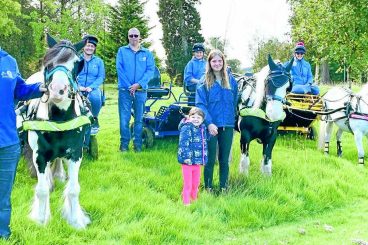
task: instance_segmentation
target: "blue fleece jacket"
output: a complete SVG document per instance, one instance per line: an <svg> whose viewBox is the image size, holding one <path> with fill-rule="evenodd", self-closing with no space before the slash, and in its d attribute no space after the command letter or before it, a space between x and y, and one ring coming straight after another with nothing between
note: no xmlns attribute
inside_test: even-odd
<svg viewBox="0 0 368 245"><path fill-rule="evenodd" d="M16 125L16 118L14 100L26 100L42 96L42 94L39 90L40 83L27 85L24 80L20 76L16 60L6 52L0 49L0 148L6 147L12 145L19 143L19 140Z"/></svg>
<svg viewBox="0 0 368 245"><path fill-rule="evenodd" d="M204 124L202 124L197 127L193 123L189 122L185 122L184 118L179 125L180 134L179 138L178 157L178 162L182 164L195 165L202 165L206 164L208 159L207 154L208 153L207 148L207 130ZM184 163L185 159L190 159L190 163Z"/></svg>
<svg viewBox="0 0 368 245"><path fill-rule="evenodd" d="M235 127L235 120L237 101L237 84L235 78L229 74L229 80L231 89L224 88L216 81L208 91L204 81L204 76L201 82L197 87L196 98L196 106L200 108L205 114L205 123L208 127L209 124L214 124L218 127Z"/></svg>
<svg viewBox="0 0 368 245"><path fill-rule="evenodd" d="M203 59L198 59L194 57L187 63L187 64L184 70L184 81L186 86L196 86L196 83L191 82L191 79L196 79L200 80L205 73L206 65L206 61L202 58Z"/></svg>
<svg viewBox="0 0 368 245"><path fill-rule="evenodd" d="M147 49L142 47L136 52L131 49L129 45L119 48L116 59L116 66L118 78L118 89L129 89L130 86L136 83L138 83L145 91L148 87L148 82L153 76L155 68L155 64L153 56L151 52Z"/></svg>
<svg viewBox="0 0 368 245"><path fill-rule="evenodd" d="M311 85L313 82L313 76L311 70L311 66L304 58L300 60L294 58L294 61L290 72L291 74L292 81L294 85L307 85L307 84ZM287 66L289 62L284 63L285 68Z"/></svg>
<svg viewBox="0 0 368 245"><path fill-rule="evenodd" d="M88 61L84 60L84 66L82 70L78 75L78 84L81 86L85 87L89 87L93 89L97 89L104 82L105 76L105 69L103 61L98 57L94 55L93 55L91 59ZM81 59L83 59L83 55L82 54Z"/></svg>

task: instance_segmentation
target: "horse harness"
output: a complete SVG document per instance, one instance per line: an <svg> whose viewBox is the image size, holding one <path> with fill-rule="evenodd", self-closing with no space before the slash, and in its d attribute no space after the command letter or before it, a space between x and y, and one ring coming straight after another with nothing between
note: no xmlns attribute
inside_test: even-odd
<svg viewBox="0 0 368 245"><path fill-rule="evenodd" d="M40 102L47 103L49 98L46 99L46 101L41 101L41 98L38 99L36 106L32 108L32 110L26 118L22 116L24 120L23 125L23 130L30 130L53 131L62 131L71 130L79 127L84 125L93 123L93 116L90 110L89 111L90 103L88 100L80 91L77 84L74 80L71 72L64 66L57 66L49 71L45 68L44 74L44 78L46 87L48 87L52 80L53 75L57 71L62 71L67 75L69 83L71 87L68 96L71 100L78 101L81 114L75 118L71 120L64 122L56 122L41 120L37 120L36 116Z"/></svg>
<svg viewBox="0 0 368 245"><path fill-rule="evenodd" d="M337 119L332 120L332 119L328 113L326 121L335 121L346 118L345 123L345 124L349 129L352 134L352 130L350 126L349 119L355 119L368 121L368 114L359 112L360 110L361 112L360 103L362 102L368 105L368 103L361 98L361 96L354 95L353 93L350 93L346 96L349 96L349 100L345 103L344 102L344 107L340 110L343 110L345 114L344 116L336 118ZM356 98L356 104L354 108L353 109L352 102L353 98Z"/></svg>

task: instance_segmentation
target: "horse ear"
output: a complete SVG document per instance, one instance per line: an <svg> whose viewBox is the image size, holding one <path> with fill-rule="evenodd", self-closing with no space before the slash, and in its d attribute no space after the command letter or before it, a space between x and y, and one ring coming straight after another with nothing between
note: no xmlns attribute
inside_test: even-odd
<svg viewBox="0 0 368 245"><path fill-rule="evenodd" d="M78 52L85 46L86 42L87 41L83 40L73 45L75 48L77 52Z"/></svg>
<svg viewBox="0 0 368 245"><path fill-rule="evenodd" d="M287 66L285 69L288 73L291 69L293 64L294 58L295 57L292 57Z"/></svg>
<svg viewBox="0 0 368 245"><path fill-rule="evenodd" d="M268 54L268 64L271 71L277 70L279 69L278 67L273 60L270 54Z"/></svg>
<svg viewBox="0 0 368 245"><path fill-rule="evenodd" d="M47 38L47 44L49 48L51 48L57 44L57 41L48 33L46 34Z"/></svg>

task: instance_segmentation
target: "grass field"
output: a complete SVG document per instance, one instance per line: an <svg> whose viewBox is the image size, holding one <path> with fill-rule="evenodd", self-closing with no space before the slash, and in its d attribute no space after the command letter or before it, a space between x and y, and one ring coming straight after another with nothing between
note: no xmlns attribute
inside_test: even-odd
<svg viewBox="0 0 368 245"><path fill-rule="evenodd" d="M230 192L222 195L211 195L201 190L199 200L187 208L182 205L180 194L182 186L181 169L176 159L178 139L174 137L155 140L154 147L137 154L132 151L125 153L119 153L119 134L117 100L117 91L108 86L108 100L100 115L101 130L98 136L100 158L95 162L85 157L81 166L80 177L81 190L80 203L90 215L92 222L86 230L78 231L73 229L61 217L63 183L57 183L55 190L51 195L52 220L47 226L40 226L33 223L28 217L36 180L29 176L24 161L20 161L12 198L13 207L11 244L261 244L364 244L368 239L368 219L367 166L357 166L357 154L352 136L347 134L343 135L343 157L337 159L334 138L331 144L331 155L327 157L316 149L316 141L307 140L303 136L293 135L280 136L273 151L273 174L271 178L260 175L259 165L261 158L261 145L252 141L250 150L251 166L249 178L238 174L239 150L239 133L234 136L233 158L230 168ZM214 182L218 184L218 176L216 171Z"/></svg>

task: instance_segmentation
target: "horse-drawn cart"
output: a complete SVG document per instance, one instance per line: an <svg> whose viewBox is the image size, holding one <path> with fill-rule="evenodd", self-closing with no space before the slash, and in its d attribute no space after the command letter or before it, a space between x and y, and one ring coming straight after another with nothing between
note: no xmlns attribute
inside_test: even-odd
<svg viewBox="0 0 368 245"><path fill-rule="evenodd" d="M284 120L278 128L278 132L281 133L294 132L299 133L305 135L310 139L314 139L315 135L315 130L312 125L315 121L319 119L317 112L320 112L322 109L322 102L321 97L317 95L303 94L296 94L290 93L286 95L286 100L292 105L287 105L283 108L286 114L286 118Z"/></svg>

